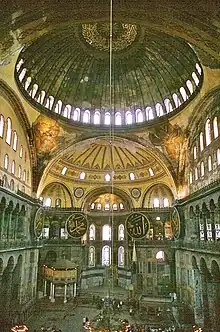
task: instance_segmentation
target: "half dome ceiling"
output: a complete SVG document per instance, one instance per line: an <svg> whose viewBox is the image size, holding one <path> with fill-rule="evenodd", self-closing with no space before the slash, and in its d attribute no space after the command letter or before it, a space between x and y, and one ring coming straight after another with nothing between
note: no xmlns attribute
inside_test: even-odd
<svg viewBox="0 0 220 332"><path fill-rule="evenodd" d="M50 172L59 177L64 176L71 179L78 180L95 180L103 182L107 173L111 176L114 175L114 180L124 181L131 180L130 173L134 174L134 181L138 180L149 179L153 176L156 177L166 175L166 171L162 163L156 155L149 149L142 147L136 143L121 139L116 139L110 143L109 139L103 137L82 143L71 149L71 151L65 153L53 167ZM80 175L85 171L85 177L81 178ZM65 169L65 173L61 174L63 169Z"/></svg>
<svg viewBox="0 0 220 332"><path fill-rule="evenodd" d="M69 120L95 124L114 124L115 120L111 120L107 123L104 119L94 120L94 113L98 111L101 117L107 112L115 113L120 112L121 118L117 124L129 124L151 120L176 110L183 104L189 102L199 89L202 78L202 73L197 56L189 45L180 39L134 24L117 22L113 23L113 33L112 48L113 52L112 65L112 84L110 88L109 43L109 24L104 22L77 24L45 34L23 49L18 58L15 73L15 77L19 87L30 102L53 115L61 115L65 120ZM126 121L126 112L134 112L140 109L144 114L137 119ZM89 110L90 113L85 119L83 113ZM81 115L76 116L74 110L81 111Z"/></svg>

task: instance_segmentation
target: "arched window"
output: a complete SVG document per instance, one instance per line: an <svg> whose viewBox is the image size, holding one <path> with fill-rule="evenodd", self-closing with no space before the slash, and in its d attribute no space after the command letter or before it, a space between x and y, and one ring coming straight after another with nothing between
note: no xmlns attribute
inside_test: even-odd
<svg viewBox="0 0 220 332"><path fill-rule="evenodd" d="M153 207L155 208L160 207L160 202L158 198L154 198L153 203Z"/></svg>
<svg viewBox="0 0 220 332"><path fill-rule="evenodd" d="M5 174L2 179L3 185L3 187L7 187L8 186L8 182L7 177Z"/></svg>
<svg viewBox="0 0 220 332"><path fill-rule="evenodd" d="M22 170L20 164L18 167L18 178L22 178L21 177Z"/></svg>
<svg viewBox="0 0 220 332"><path fill-rule="evenodd" d="M47 99L45 106L47 108L51 110L52 110L53 105L54 101L54 97L53 96L49 96Z"/></svg>
<svg viewBox="0 0 220 332"><path fill-rule="evenodd" d="M187 80L186 83L186 85L190 93L191 94L192 94L194 90L192 82L189 80Z"/></svg>
<svg viewBox="0 0 220 332"><path fill-rule="evenodd" d="M189 182L191 185L193 180L192 175L192 171L190 171L189 176Z"/></svg>
<svg viewBox="0 0 220 332"><path fill-rule="evenodd" d="M220 148L218 148L217 151L217 165L220 165Z"/></svg>
<svg viewBox="0 0 220 332"><path fill-rule="evenodd" d="M95 248L94 246L90 246L89 249L88 265L90 267L94 267L95 265Z"/></svg>
<svg viewBox="0 0 220 332"><path fill-rule="evenodd" d="M14 174L15 174L15 162L13 159L11 166L11 173Z"/></svg>
<svg viewBox="0 0 220 332"><path fill-rule="evenodd" d="M23 180L25 183L26 179L26 170L24 170L23 173Z"/></svg>
<svg viewBox="0 0 220 332"><path fill-rule="evenodd" d="M102 240L105 241L110 241L111 239L111 228L110 226L106 224L106 226L105 224L102 228Z"/></svg>
<svg viewBox="0 0 220 332"><path fill-rule="evenodd" d="M199 64L197 62L196 64L196 68L199 74L201 75L202 71L202 70Z"/></svg>
<svg viewBox="0 0 220 332"><path fill-rule="evenodd" d="M89 240L95 240L95 225L93 224L92 223L89 227Z"/></svg>
<svg viewBox="0 0 220 332"><path fill-rule="evenodd" d="M118 249L118 267L124 267L125 264L124 259L124 255L125 257L124 252L124 247L122 246L121 245Z"/></svg>
<svg viewBox="0 0 220 332"><path fill-rule="evenodd" d="M121 223L118 227L118 239L119 241L123 241L124 239L124 225L122 224Z"/></svg>
<svg viewBox="0 0 220 332"><path fill-rule="evenodd" d="M57 105L56 103L55 110L54 109L55 113L60 114L61 114L62 105L62 101L60 100L58 100Z"/></svg>
<svg viewBox="0 0 220 332"><path fill-rule="evenodd" d="M55 207L57 208L61 208L61 201L62 203L61 198L60 199L59 197L55 199Z"/></svg>
<svg viewBox="0 0 220 332"><path fill-rule="evenodd" d="M195 161L197 157L197 148L195 145L193 149L193 155Z"/></svg>
<svg viewBox="0 0 220 332"><path fill-rule="evenodd" d="M153 111L151 107L147 107L146 110L146 120L148 121L154 119L154 116Z"/></svg>
<svg viewBox="0 0 220 332"><path fill-rule="evenodd" d="M197 86L199 85L199 81L198 77L194 71L192 74L192 77L194 81Z"/></svg>
<svg viewBox="0 0 220 332"><path fill-rule="evenodd" d="M80 175L80 179L83 180L84 180L86 175L85 172L81 172Z"/></svg>
<svg viewBox="0 0 220 332"><path fill-rule="evenodd" d="M206 142L206 146L208 146L211 142L211 128L210 119L207 119L205 126L205 132Z"/></svg>
<svg viewBox="0 0 220 332"><path fill-rule="evenodd" d="M203 134L201 131L200 136L200 151L203 151L204 149L204 145Z"/></svg>
<svg viewBox="0 0 220 332"><path fill-rule="evenodd" d="M110 246L104 246L102 249L102 265L105 266L109 266L111 263L111 250Z"/></svg>
<svg viewBox="0 0 220 332"><path fill-rule="evenodd" d="M67 118L70 118L71 110L71 105L66 105L63 111L63 114L62 115Z"/></svg>
<svg viewBox="0 0 220 332"><path fill-rule="evenodd" d="M47 93L43 90L42 90L39 95L37 101L39 103L43 105L43 104L46 94Z"/></svg>
<svg viewBox="0 0 220 332"><path fill-rule="evenodd" d="M25 90L29 90L28 89L31 83L31 79L32 81L31 77L28 77L26 80L26 81L24 85Z"/></svg>
<svg viewBox="0 0 220 332"><path fill-rule="evenodd" d="M7 124L6 139L6 143L10 145L11 144L12 128L12 123L10 118L7 118Z"/></svg>
<svg viewBox="0 0 220 332"><path fill-rule="evenodd" d="M112 208L115 212L118 208L118 207L116 203L115 202L112 206Z"/></svg>
<svg viewBox="0 0 220 332"><path fill-rule="evenodd" d="M165 259L165 255L164 251L158 251L156 255L156 259L159 260L164 261Z"/></svg>
<svg viewBox="0 0 220 332"><path fill-rule="evenodd" d="M23 156L23 146L21 144L19 155L20 158L24 157Z"/></svg>
<svg viewBox="0 0 220 332"><path fill-rule="evenodd" d="M105 180L106 182L110 182L111 178L109 174L106 174L105 176Z"/></svg>
<svg viewBox="0 0 220 332"><path fill-rule="evenodd" d="M177 94L175 93L171 96L173 96L173 100L176 108L178 108L181 104L180 100Z"/></svg>
<svg viewBox="0 0 220 332"><path fill-rule="evenodd" d="M101 203L98 203L97 206L97 210L101 210L102 208L102 207Z"/></svg>
<svg viewBox="0 0 220 332"><path fill-rule="evenodd" d="M143 122L143 114L141 110L139 109L137 109L135 113L136 115L136 122L138 123Z"/></svg>
<svg viewBox="0 0 220 332"><path fill-rule="evenodd" d="M79 121L80 119L80 109L79 108L75 108L73 112L73 120L75 121Z"/></svg>
<svg viewBox="0 0 220 332"><path fill-rule="evenodd" d="M155 107L157 116L159 116L159 117L163 115L164 114L162 105L159 103L157 103Z"/></svg>
<svg viewBox="0 0 220 332"><path fill-rule="evenodd" d="M85 110L83 116L83 122L86 123L90 123L90 111L89 110Z"/></svg>
<svg viewBox="0 0 220 332"><path fill-rule="evenodd" d="M118 111L115 115L115 125L121 125L122 123L121 113L119 112Z"/></svg>
<svg viewBox="0 0 220 332"><path fill-rule="evenodd" d="M186 101L188 98L188 96L184 87L181 87L180 90L180 92L184 101Z"/></svg>
<svg viewBox="0 0 220 332"><path fill-rule="evenodd" d="M120 210L123 210L124 208L124 207L123 203L120 203L119 206Z"/></svg>
<svg viewBox="0 0 220 332"><path fill-rule="evenodd" d="M26 68L23 68L20 74L19 75L19 80L21 83L24 78L26 74L27 70Z"/></svg>
<svg viewBox="0 0 220 332"><path fill-rule="evenodd" d="M166 109L166 112L169 113L173 111L173 108L171 103L169 99L168 98L164 100L164 104Z"/></svg>
<svg viewBox="0 0 220 332"><path fill-rule="evenodd" d="M105 125L110 125L111 121L111 117L109 112L107 112L105 113L104 122Z"/></svg>
<svg viewBox="0 0 220 332"><path fill-rule="evenodd" d="M92 208L92 211L95 207L95 203L93 202L90 207L91 210Z"/></svg>
<svg viewBox="0 0 220 332"><path fill-rule="evenodd" d="M150 168L148 169L150 176L154 176L154 172L153 172L152 168Z"/></svg>
<svg viewBox="0 0 220 332"><path fill-rule="evenodd" d="M104 208L104 210L109 211L110 209L110 204L109 203L105 203Z"/></svg>
<svg viewBox="0 0 220 332"><path fill-rule="evenodd" d="M15 130L13 133L13 150L16 151L17 150L17 146L18 138L17 133Z"/></svg>
<svg viewBox="0 0 220 332"><path fill-rule="evenodd" d="M0 120L0 137L3 137L4 133L4 118L2 114L1 113Z"/></svg>
<svg viewBox="0 0 220 332"><path fill-rule="evenodd" d="M63 167L62 171L61 172L62 175L65 175L67 171L67 167Z"/></svg>
<svg viewBox="0 0 220 332"><path fill-rule="evenodd" d="M203 177L204 175L204 163L202 160L200 167L200 176Z"/></svg>
<svg viewBox="0 0 220 332"><path fill-rule="evenodd" d="M208 158L208 171L211 171L212 169L212 158L210 155Z"/></svg>
<svg viewBox="0 0 220 332"><path fill-rule="evenodd" d="M94 124L98 124L96 125L100 124L100 112L96 111L94 115Z"/></svg>
<svg viewBox="0 0 220 332"><path fill-rule="evenodd" d="M34 84L31 92L31 97L34 98L35 98L36 94L38 90L38 85L36 84Z"/></svg>
<svg viewBox="0 0 220 332"><path fill-rule="evenodd" d="M134 180L135 178L135 177L134 173L131 173L129 174L130 180Z"/></svg>
<svg viewBox="0 0 220 332"><path fill-rule="evenodd" d="M16 66L16 70L19 71L21 67L24 62L25 61L21 58L17 64Z"/></svg>
<svg viewBox="0 0 220 332"><path fill-rule="evenodd" d="M213 121L213 126L214 138L217 138L219 135L218 125L218 121L216 120L218 120L216 116Z"/></svg>
<svg viewBox="0 0 220 332"><path fill-rule="evenodd" d="M43 204L47 207L51 207L52 205L52 199L49 197L48 196L45 200L45 204Z"/></svg>
<svg viewBox="0 0 220 332"><path fill-rule="evenodd" d="M164 198L163 201L163 206L165 207L169 207L170 205L169 199L168 198Z"/></svg>
<svg viewBox="0 0 220 332"><path fill-rule="evenodd" d="M127 113L126 111L125 117L125 121L126 125L132 124L132 114L129 110Z"/></svg>
<svg viewBox="0 0 220 332"><path fill-rule="evenodd" d="M10 184L10 188L13 192L14 190L14 186L15 188L14 182L13 178L12 180L11 178Z"/></svg>
<svg viewBox="0 0 220 332"><path fill-rule="evenodd" d="M198 180L198 168L196 166L195 171L195 180Z"/></svg>
<svg viewBox="0 0 220 332"><path fill-rule="evenodd" d="M8 154L5 154L4 161L4 167L7 171L8 170L9 162L9 158Z"/></svg>

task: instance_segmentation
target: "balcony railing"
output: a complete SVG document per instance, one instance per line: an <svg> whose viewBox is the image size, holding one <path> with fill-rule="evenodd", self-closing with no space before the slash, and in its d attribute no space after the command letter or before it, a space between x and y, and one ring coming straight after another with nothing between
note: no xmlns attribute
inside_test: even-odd
<svg viewBox="0 0 220 332"><path fill-rule="evenodd" d="M189 241L180 240L172 242L172 247L175 248L185 248L191 250L199 251L202 250L214 252L220 252L220 241Z"/></svg>

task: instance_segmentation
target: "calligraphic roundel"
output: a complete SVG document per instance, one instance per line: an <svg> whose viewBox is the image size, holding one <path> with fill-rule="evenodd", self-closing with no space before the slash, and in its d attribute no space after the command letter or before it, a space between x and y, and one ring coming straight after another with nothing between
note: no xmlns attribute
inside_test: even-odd
<svg viewBox="0 0 220 332"><path fill-rule="evenodd" d="M181 229L180 216L178 211L176 207L175 206L172 214L171 223L171 225L174 238L179 238L180 236Z"/></svg>
<svg viewBox="0 0 220 332"><path fill-rule="evenodd" d="M44 224L44 210L41 206L36 212L34 220L34 233L37 238L39 238L41 235L43 230Z"/></svg>
<svg viewBox="0 0 220 332"><path fill-rule="evenodd" d="M78 238L82 237L85 233L86 233L88 224L87 222L87 218L85 214L79 212L75 212L69 216L66 222L66 229L68 233L71 237Z"/></svg>
<svg viewBox="0 0 220 332"><path fill-rule="evenodd" d="M126 220L126 226L128 234L133 238L138 239L140 239L146 236L149 230L149 223L148 219L144 214L140 213L131 213Z"/></svg>

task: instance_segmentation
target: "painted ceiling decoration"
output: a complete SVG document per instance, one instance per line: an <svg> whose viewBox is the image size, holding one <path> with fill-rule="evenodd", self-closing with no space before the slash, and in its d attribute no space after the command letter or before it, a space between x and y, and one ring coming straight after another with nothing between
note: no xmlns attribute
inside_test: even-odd
<svg viewBox="0 0 220 332"><path fill-rule="evenodd" d="M157 118L165 116L170 117L185 106L199 92L203 79L203 73L196 54L190 45L179 38L175 38L167 34L132 23L114 22L113 27L113 38L112 47L113 51L112 68L112 98L110 98L109 39L109 22L93 22L89 23L72 24L67 27L54 30L41 36L23 48L18 58L15 70L16 81L21 91L28 100L42 111L71 123L81 122L98 125L108 125L113 124L117 126L152 121ZM134 112L133 119L127 120L127 112ZM105 115L109 111L111 119L105 122ZM118 111L120 115L120 120L115 119ZM137 110L144 113L140 116L136 114ZM102 119L96 120L97 112ZM84 117L85 111L90 113Z"/></svg>

